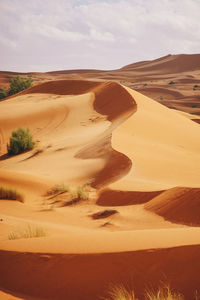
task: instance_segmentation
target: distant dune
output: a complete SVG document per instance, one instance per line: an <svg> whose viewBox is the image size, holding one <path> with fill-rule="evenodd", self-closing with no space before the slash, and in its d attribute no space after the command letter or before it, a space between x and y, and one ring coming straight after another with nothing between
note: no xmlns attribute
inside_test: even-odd
<svg viewBox="0 0 200 300"><path fill-rule="evenodd" d="M139 62L128 65L116 70L94 70L90 69L80 70L65 70L53 71L45 73L34 72L24 73L8 72L0 71L0 87L8 87L10 78L19 74L24 75L22 76L32 75L35 85L52 80L91 80L100 81L111 80L119 83L138 91L151 98L165 105L170 108L176 109L196 115L200 115L200 106L199 101L200 93L200 81L199 77L200 73L200 54L178 54L176 55L168 55L154 60ZM176 83L171 85L168 83L172 81L172 82ZM194 88L195 84L199 87Z"/></svg>

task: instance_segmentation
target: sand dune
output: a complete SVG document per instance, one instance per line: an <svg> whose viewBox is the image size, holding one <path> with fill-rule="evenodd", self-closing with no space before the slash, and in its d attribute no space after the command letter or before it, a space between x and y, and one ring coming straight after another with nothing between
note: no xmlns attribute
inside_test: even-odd
<svg viewBox="0 0 200 300"><path fill-rule="evenodd" d="M200 224L199 201L200 203L200 189L183 188L177 187L164 192L153 199L145 205L145 208L158 214L171 221L178 223L186 224L191 225L195 225L199 226Z"/></svg>
<svg viewBox="0 0 200 300"><path fill-rule="evenodd" d="M32 298L91 300L105 296L109 283L127 282L133 275L136 294L141 295L147 283L157 286L165 275L175 286L188 297L199 287L198 262L192 270L192 263L199 260L200 229L198 228L199 222L200 132L200 125L191 120L191 115L177 112L160 104L138 92L116 82L108 82L81 80L56 80L37 85L0 103L0 149L1 153L0 168L0 184L17 188L25 197L25 204L4 200L0 201L1 232L0 237L0 273L5 275L0 277L0 288L24 299ZM59 206L63 195L48 198L43 196L52 185L66 183L72 188L89 185L89 199L72 206ZM34 150L12 157L6 155L8 142L12 131L20 127L28 127L36 143ZM44 228L46 236L38 238L8 240L8 233L14 230L23 230L27 224ZM91 216L103 209L103 205L107 210L114 209L117 213L95 221ZM167 61L174 61L171 57L157 60L155 64L159 67ZM141 69L147 64L151 68L151 63L143 62L136 67ZM169 95L175 96L175 92L170 90ZM183 265L188 271L182 271Z"/></svg>
<svg viewBox="0 0 200 300"><path fill-rule="evenodd" d="M153 74L173 73L188 72L186 71L198 70L198 66L200 62L200 54L191 54L193 55L185 54L181 54L177 55L168 55L152 61L148 61L138 64L133 64L123 67L123 70L133 70L137 72L144 72L148 73L149 72Z"/></svg>
<svg viewBox="0 0 200 300"><path fill-rule="evenodd" d="M11 285L16 294L23 293L26 299L32 299L26 296L30 295L44 299L72 299L83 300L100 299L106 295L110 283L120 284L124 284L129 287L134 287L137 296L143 299L144 288L149 287L149 288L156 287L159 282L168 279L172 287L186 295L186 299L194 299L194 292L200 284L199 277L199 254L200 250L199 246L192 246L188 247L181 247L169 249L156 249L149 251L144 251L117 253L112 253L80 255L68 255L32 253L6 252L0 251L1 270L5 275L2 280L2 284L9 289Z"/></svg>

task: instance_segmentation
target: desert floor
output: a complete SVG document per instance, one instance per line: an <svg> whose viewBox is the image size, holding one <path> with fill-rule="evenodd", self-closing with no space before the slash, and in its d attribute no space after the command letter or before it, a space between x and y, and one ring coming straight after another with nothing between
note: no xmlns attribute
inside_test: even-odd
<svg viewBox="0 0 200 300"><path fill-rule="evenodd" d="M17 189L24 197L24 202L0 199L0 299L52 299L95 300L106 296L111 284L123 284L134 289L137 297L142 299L145 288L157 287L163 280L183 294L186 300L192 300L196 291L200 292L200 129L199 123L200 118L200 90L192 87L200 81L193 58L183 66L181 56L169 56L153 62L144 62L128 66L116 71L80 71L74 74L69 71L54 72L46 74L32 74L39 81L31 88L0 102L0 185ZM7 157L7 144L13 130L19 127L29 128L36 144L33 150L13 157ZM28 228L32 231L39 229L45 234L41 237L8 239L11 234L18 238ZM1 82L7 84L6 72L1 72Z"/></svg>

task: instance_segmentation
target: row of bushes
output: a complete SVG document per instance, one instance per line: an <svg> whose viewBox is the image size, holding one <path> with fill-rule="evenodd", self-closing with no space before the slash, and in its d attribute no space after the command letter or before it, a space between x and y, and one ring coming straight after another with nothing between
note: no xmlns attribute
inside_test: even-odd
<svg viewBox="0 0 200 300"><path fill-rule="evenodd" d="M29 76L28 78L24 78L20 76L16 76L18 77L11 78L10 81L10 86L7 92L5 88L0 88L0 99L3 99L7 97L17 93L31 87L33 83L33 81L31 77Z"/></svg>

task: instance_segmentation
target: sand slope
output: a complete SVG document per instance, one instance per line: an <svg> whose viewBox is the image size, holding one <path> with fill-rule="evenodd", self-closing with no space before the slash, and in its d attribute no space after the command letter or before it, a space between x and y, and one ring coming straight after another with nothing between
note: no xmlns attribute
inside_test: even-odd
<svg viewBox="0 0 200 300"><path fill-rule="evenodd" d="M200 210L199 212L200 204L199 206L200 200L200 189L198 188L194 189L177 187L164 192L150 201L145 205L145 208L158 214L171 221L184 224L195 225L200 226Z"/></svg>
<svg viewBox="0 0 200 300"><path fill-rule="evenodd" d="M198 274L200 270L198 263L192 268L194 260L199 261L200 230L198 217L200 164L200 125L190 120L189 114L180 114L141 94L115 82L108 82L72 80L63 80L42 83L0 103L0 149L1 153L0 168L0 184L15 187L25 195L25 204L4 200L0 201L1 232L0 237L0 275L0 288L26 299L33 296L37 299L65 299L88 300L99 299L106 294L109 283L129 282L134 284L138 296L149 282L155 287L166 276L173 285L192 300L193 291L200 286ZM73 206L57 206L59 196L48 203L44 195L51 186L65 182L71 187L90 184L90 198ZM6 154L6 146L12 131L19 127L29 127L36 144L34 150L9 158ZM8 240L8 235L11 231L24 229L28 224L44 228L47 236L40 238ZM117 214L99 220L93 220L92 215L104 209L117 209Z"/></svg>

